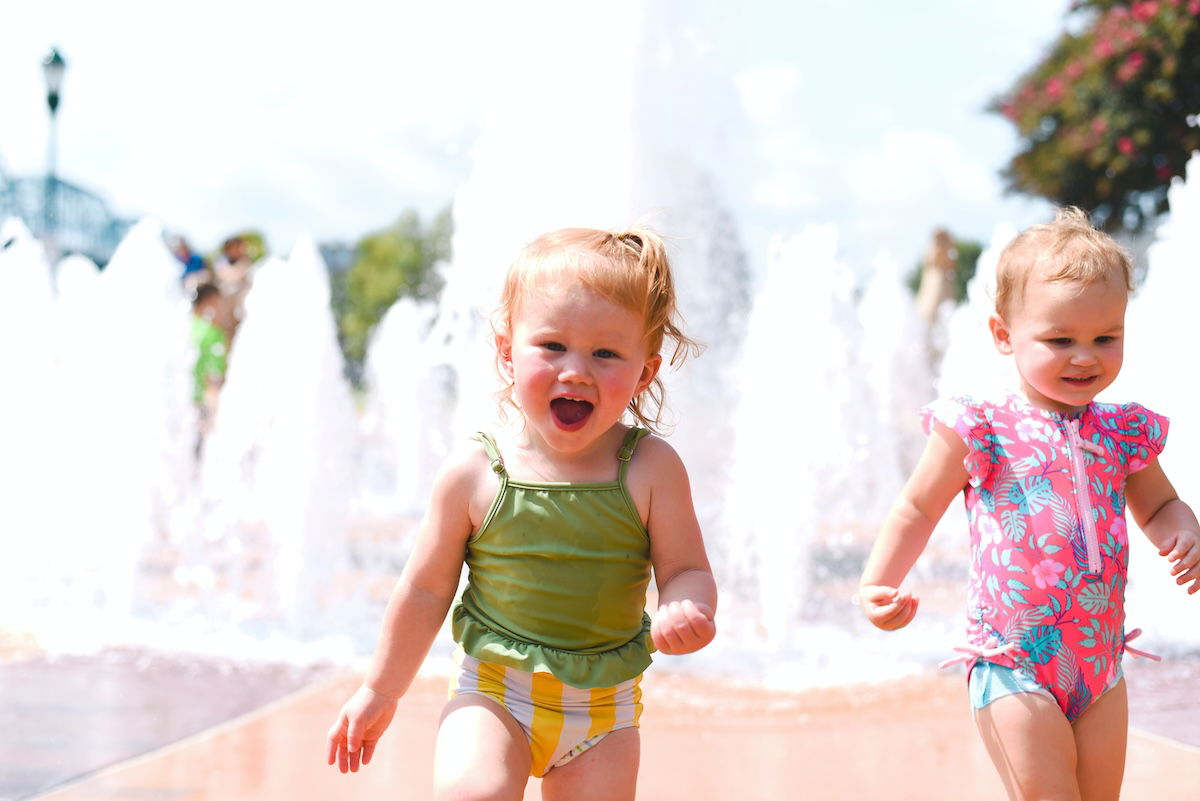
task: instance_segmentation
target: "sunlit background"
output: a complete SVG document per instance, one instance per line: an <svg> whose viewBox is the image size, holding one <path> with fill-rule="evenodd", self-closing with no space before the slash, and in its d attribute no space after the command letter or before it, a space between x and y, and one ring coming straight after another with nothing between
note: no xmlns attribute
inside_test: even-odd
<svg viewBox="0 0 1200 801"><path fill-rule="evenodd" d="M0 338L7 378L0 402L0 525L8 554L0 565L1 622L59 653L121 645L355 666L370 652L384 598L407 553L433 470L451 444L492 420L485 319L505 265L523 241L558 225L623 226L642 219L670 235L688 327L709 350L669 379L673 441L687 460L722 591L722 638L700 654L665 667L785 686L814 686L930 669L958 641L965 544L961 512L949 515L916 577L929 599L917 624L888 640L863 623L851 596L873 533L921 446L915 411L939 392L969 389L1005 368L990 359L983 329L989 272L1008 236L1051 212L1048 200L1004 193L1001 172L1019 146L1013 123L991 108L1063 31L1066 2L797 3L393 4L389 10L354 0L318 14L288 4L217 3L183 12L148 3L27 5L0 28L0 177L10 218L0 238ZM1200 492L1188 454L1190 385L1157 369L1153 342L1191 282L1200 177L1193 164L1189 188L1175 172L1171 220L1130 240L1146 282L1132 308L1130 362L1119 392L1175 416L1171 454L1182 493ZM197 458L186 293L168 243L181 236L209 260L232 233L251 236L256 262L215 419ZM347 325L358 266L379 243L434 241L421 290L388 295L365 324ZM964 302L921 319L911 294L927 242L940 225L979 260ZM1197 632L1161 567L1145 557L1152 593L1131 597L1130 610L1153 620L1145 639L1170 652L1195 653ZM53 51L66 66L53 116L41 70ZM436 668L450 650L445 636L432 653Z"/></svg>

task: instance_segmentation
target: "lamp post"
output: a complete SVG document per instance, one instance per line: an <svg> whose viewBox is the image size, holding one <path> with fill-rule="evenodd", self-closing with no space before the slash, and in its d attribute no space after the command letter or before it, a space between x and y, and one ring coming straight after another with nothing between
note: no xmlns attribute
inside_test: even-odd
<svg viewBox="0 0 1200 801"><path fill-rule="evenodd" d="M66 63L62 55L53 47L49 54L43 59L42 66L47 92L47 103L49 111L48 156L47 175L45 185L44 210L44 236L49 244L56 226L56 217L54 207L57 185L56 170L57 130L56 116L60 98L60 94Z"/></svg>

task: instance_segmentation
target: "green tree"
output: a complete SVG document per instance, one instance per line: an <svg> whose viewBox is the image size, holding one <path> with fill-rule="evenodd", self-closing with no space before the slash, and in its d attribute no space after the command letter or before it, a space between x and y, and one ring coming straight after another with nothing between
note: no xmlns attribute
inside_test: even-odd
<svg viewBox="0 0 1200 801"><path fill-rule="evenodd" d="M332 297L341 343L351 378L358 381L371 336L386 311L402 295L424 300L435 298L442 287L434 265L449 258L452 223L450 212L447 208L427 226L423 225L418 215L412 211L405 212L388 228L365 235L355 246L355 258L348 271L333 278Z"/></svg>
<svg viewBox="0 0 1200 801"><path fill-rule="evenodd" d="M1068 13L1068 25L1046 56L990 107L1013 122L1023 142L1004 172L1009 190L1043 197L1059 205L1075 205L1091 212L1096 222L1108 229L1138 230L1150 219L1168 209L1167 189L1173 176L1182 175L1190 155L1200 147L1196 115L1200 112L1200 0L1075 0Z"/></svg>

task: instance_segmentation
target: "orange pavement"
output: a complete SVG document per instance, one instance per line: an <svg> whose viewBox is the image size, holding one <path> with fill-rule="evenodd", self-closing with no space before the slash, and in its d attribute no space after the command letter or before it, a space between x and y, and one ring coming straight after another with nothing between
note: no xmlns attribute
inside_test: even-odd
<svg viewBox="0 0 1200 801"><path fill-rule="evenodd" d="M657 801L778 801L797 798L806 801L934 801L941 800L1004 801L1004 795L975 734L965 703L961 676L930 676L907 682L788 694L738 688L652 671L644 681L647 705L643 718L643 760L638 796ZM174 801L327 801L428 799L433 737L446 682L438 678L421 679L405 699L372 764L356 774L342 775L324 764L324 735L340 705L358 682L349 674L308 689L240 718L168 747L108 769L42 797L40 801L146 801L153 798ZM1163 801L1195 799L1200 783L1200 750L1135 733L1131 737L1124 799ZM532 781L526 799L541 799L537 781Z"/></svg>

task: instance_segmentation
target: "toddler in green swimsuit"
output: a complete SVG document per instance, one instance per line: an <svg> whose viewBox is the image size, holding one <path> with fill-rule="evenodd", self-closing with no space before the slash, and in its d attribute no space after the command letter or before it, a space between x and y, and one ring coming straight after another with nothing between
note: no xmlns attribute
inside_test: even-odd
<svg viewBox="0 0 1200 801"><path fill-rule="evenodd" d="M527 246L509 270L494 325L497 366L508 385L501 396L515 411L508 431L481 434L442 466L414 548L388 604L380 640L362 685L342 709L328 736L328 759L346 773L367 763L454 601L462 565L468 566L468 583L452 614L457 668L437 738L434 777L436 798L520 800L529 775L543 776L543 799L634 799L639 755L640 678L654 652L691 654L715 637L716 589L693 505L687 473L674 448L649 433L660 420L663 396L659 372L667 339L674 365L697 346L679 329L674 286L664 243L650 230L565 229L544 235ZM645 613L646 590L653 570L659 601L653 618Z"/></svg>

